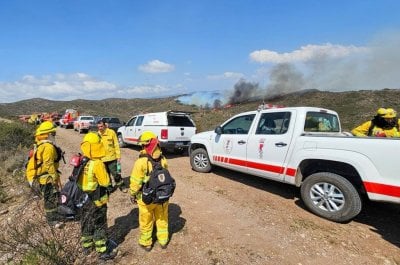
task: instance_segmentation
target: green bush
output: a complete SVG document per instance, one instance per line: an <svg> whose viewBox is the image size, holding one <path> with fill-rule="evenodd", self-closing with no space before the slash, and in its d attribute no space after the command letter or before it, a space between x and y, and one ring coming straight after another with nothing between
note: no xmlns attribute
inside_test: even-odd
<svg viewBox="0 0 400 265"><path fill-rule="evenodd" d="M15 150L19 147L28 147L32 145L34 140L33 133L34 129L31 125L19 123L11 122L12 123L4 122L0 122L0 150L7 151Z"/></svg>

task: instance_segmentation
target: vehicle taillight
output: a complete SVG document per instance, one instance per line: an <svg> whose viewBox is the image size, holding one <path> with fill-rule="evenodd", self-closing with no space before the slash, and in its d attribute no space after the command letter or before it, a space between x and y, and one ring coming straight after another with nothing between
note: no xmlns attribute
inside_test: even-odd
<svg viewBox="0 0 400 265"><path fill-rule="evenodd" d="M161 132L161 139L168 139L168 129L162 129Z"/></svg>

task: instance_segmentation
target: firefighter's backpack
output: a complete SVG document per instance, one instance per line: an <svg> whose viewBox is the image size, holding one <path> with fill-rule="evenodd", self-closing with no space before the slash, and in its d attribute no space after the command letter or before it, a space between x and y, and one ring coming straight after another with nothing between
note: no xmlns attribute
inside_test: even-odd
<svg viewBox="0 0 400 265"><path fill-rule="evenodd" d="M143 184L142 191L142 200L145 204L149 204L153 203L157 204L161 204L169 200L172 196L176 187L176 182L167 169L162 167L161 163L161 159L155 160L150 156L148 156L148 161L152 162L152 171L149 176L149 181Z"/></svg>
<svg viewBox="0 0 400 265"><path fill-rule="evenodd" d="M58 208L58 213L68 219L79 219L80 215L80 210L84 204L88 202L89 198L88 194L83 191L78 187L77 182L79 177L83 171L84 167L90 159L80 154L73 156L69 164L73 166L72 172L68 180L63 187L60 192L60 200Z"/></svg>

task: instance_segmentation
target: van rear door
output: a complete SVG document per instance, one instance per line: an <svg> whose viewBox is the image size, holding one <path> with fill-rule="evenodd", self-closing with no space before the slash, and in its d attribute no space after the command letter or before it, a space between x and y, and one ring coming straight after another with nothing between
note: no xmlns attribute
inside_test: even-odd
<svg viewBox="0 0 400 265"><path fill-rule="evenodd" d="M161 130L160 135L160 139L161 141L165 140L169 142L174 142L176 147L183 146L188 146L190 141L191 136L196 133L196 127L194 121L191 119L190 114L181 112L167 112L167 120L168 124L167 128Z"/></svg>

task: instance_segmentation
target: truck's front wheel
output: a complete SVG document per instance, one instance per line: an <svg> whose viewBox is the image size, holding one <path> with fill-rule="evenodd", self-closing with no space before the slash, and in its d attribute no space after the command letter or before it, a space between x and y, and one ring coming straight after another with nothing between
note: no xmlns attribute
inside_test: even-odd
<svg viewBox="0 0 400 265"><path fill-rule="evenodd" d="M206 150L202 148L198 148L193 151L190 156L190 161L192 169L198 172L206 173L210 172L212 167L210 162L208 154Z"/></svg>
<svg viewBox="0 0 400 265"><path fill-rule="evenodd" d="M339 175L328 172L320 172L311 175L306 178L301 187L301 196L304 203L310 211L326 219L337 222L345 222L350 220L359 214L362 207L362 203L360 195L351 183L346 179Z"/></svg>
<svg viewBox="0 0 400 265"><path fill-rule="evenodd" d="M124 141L122 135L123 134L118 134L117 138L118 138L119 145L122 149L122 147L126 147L127 145Z"/></svg>

